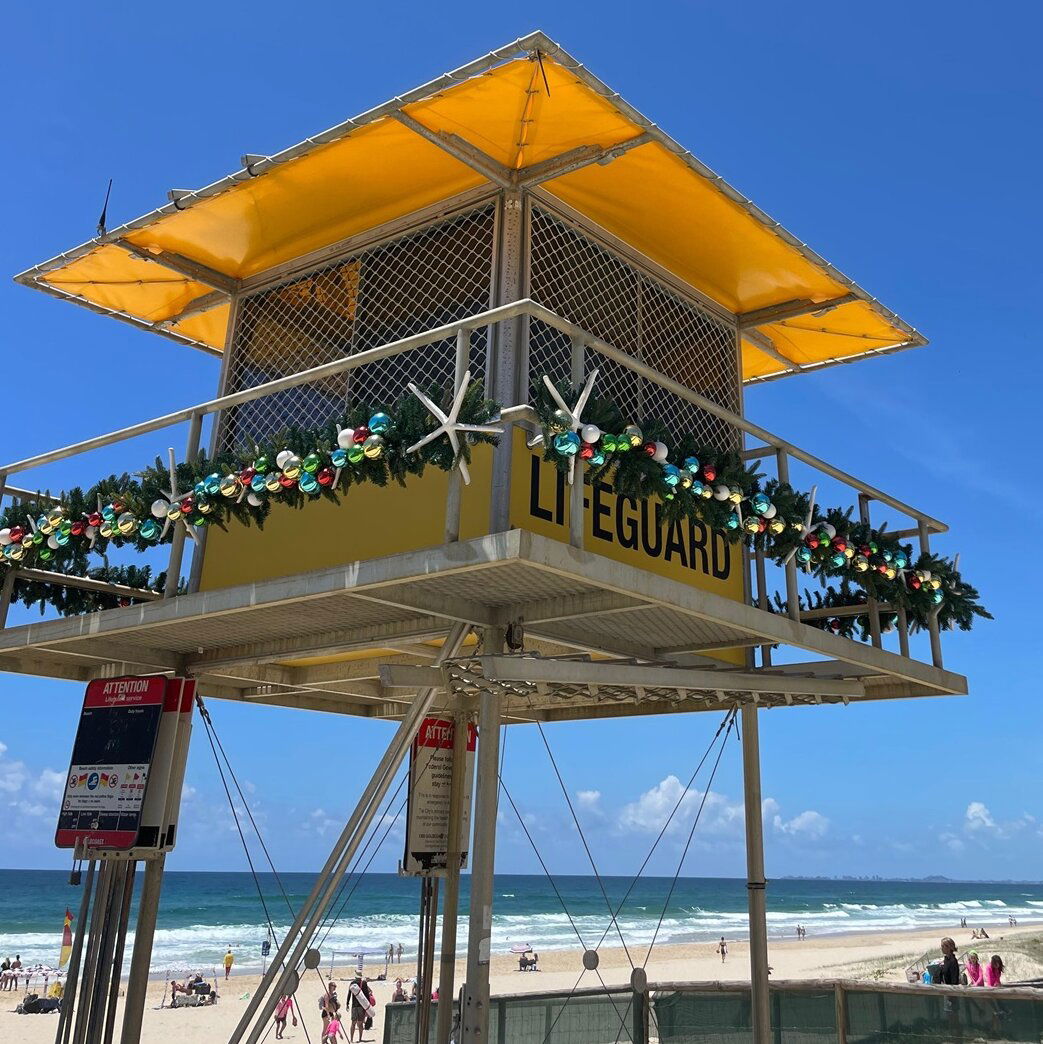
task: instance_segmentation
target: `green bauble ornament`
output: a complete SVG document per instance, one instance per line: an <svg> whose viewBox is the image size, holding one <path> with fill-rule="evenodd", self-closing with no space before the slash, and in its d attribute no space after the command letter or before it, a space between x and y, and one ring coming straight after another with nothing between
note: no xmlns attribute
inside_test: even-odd
<svg viewBox="0 0 1043 1044"><path fill-rule="evenodd" d="M572 419L570 415L567 411L560 409L556 409L552 414L550 420L550 430L555 433L560 433L572 430Z"/></svg>
<svg viewBox="0 0 1043 1044"><path fill-rule="evenodd" d="M348 461L353 464L357 464L364 460L366 455L365 455L362 444L352 444L350 448L347 451Z"/></svg>
<svg viewBox="0 0 1043 1044"><path fill-rule="evenodd" d="M313 452L308 454L304 459L302 463L303 470L309 474L313 474L318 471L321 465L321 459L318 454Z"/></svg>
<svg viewBox="0 0 1043 1044"><path fill-rule="evenodd" d="M254 470L263 474L267 473L271 470L271 466L268 457L264 455L261 455L254 461L253 466Z"/></svg>

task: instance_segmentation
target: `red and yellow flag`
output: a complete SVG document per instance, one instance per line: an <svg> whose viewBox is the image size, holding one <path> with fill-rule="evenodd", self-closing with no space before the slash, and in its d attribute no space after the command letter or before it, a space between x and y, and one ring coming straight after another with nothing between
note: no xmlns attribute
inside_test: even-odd
<svg viewBox="0 0 1043 1044"><path fill-rule="evenodd" d="M63 966L68 962L71 955L72 947L72 937L71 928L73 916L67 907L65 914L61 948L59 962L59 967Z"/></svg>

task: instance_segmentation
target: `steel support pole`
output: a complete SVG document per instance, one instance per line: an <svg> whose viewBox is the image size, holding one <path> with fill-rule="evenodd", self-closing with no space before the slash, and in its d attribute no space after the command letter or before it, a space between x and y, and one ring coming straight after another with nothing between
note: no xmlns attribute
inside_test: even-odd
<svg viewBox="0 0 1043 1044"><path fill-rule="evenodd" d="M59 1019L55 1037L55 1044L65 1044L70 1034L84 940L87 933L86 921L89 908L97 861L91 857L88 863L88 867L79 909L75 935L59 1011Z"/></svg>
<svg viewBox="0 0 1043 1044"><path fill-rule="evenodd" d="M72 1044L83 1044L87 1032L91 997L98 964L98 953L101 930L104 921L106 904L111 884L112 864L110 860L102 859L97 877L91 911L83 973L80 981L75 1012L75 1022L71 1036Z"/></svg>
<svg viewBox="0 0 1043 1044"><path fill-rule="evenodd" d="M459 468L454 468L449 472L446 508L445 533L445 543L452 543L459 540L462 490L462 479ZM457 333L455 363L454 392L458 392L469 369L471 330L462 329Z"/></svg>
<svg viewBox="0 0 1043 1044"><path fill-rule="evenodd" d="M119 922L116 930L106 1015L102 1040L104 1044L112 1044L125 948L126 939L136 875L136 862L131 860L126 863L122 892L120 897Z"/></svg>
<svg viewBox="0 0 1043 1044"><path fill-rule="evenodd" d="M444 894L439 983L439 1000L436 1012L435 1044L449 1044L455 983L460 874L463 842L464 801L466 786L467 746L469 727L468 715L461 712L454 716L454 735L448 831L447 864Z"/></svg>
<svg viewBox="0 0 1043 1044"><path fill-rule="evenodd" d="M879 605L876 598L867 594L867 611L872 645L877 648L881 648L882 644ZM858 499L861 522L868 527L870 523L870 516L869 497L861 492Z"/></svg>
<svg viewBox="0 0 1043 1044"><path fill-rule="evenodd" d="M164 590L164 598L170 598L176 595L179 584L183 560L186 535L186 529L183 523L177 522L174 529L168 561L166 582ZM203 417L203 412L193 412L189 421L189 430L186 448L185 460L189 462L195 459L199 451ZM190 491L179 491L176 487L176 475L171 473L171 493L180 494Z"/></svg>
<svg viewBox="0 0 1043 1044"><path fill-rule="evenodd" d="M227 1044L235 1044L244 1039L254 1044L268 1028L267 1021L278 998L278 990L298 967L337 891L341 879L348 868L390 784L413 740L421 722L433 703L438 690L433 687L419 690L319 874L308 898L299 910L267 972L253 994ZM456 623L450 630L436 662L441 662L458 654L464 639L471 629L470 623Z"/></svg>
<svg viewBox="0 0 1043 1044"><path fill-rule="evenodd" d="M100 1044L108 995L107 986L118 918L117 909L118 901L122 899L125 865L122 861L109 860L109 873L103 901L99 904L101 913L98 928L98 939L96 947L92 979L86 1007L81 1004L81 1014L85 1015L84 1044Z"/></svg>
<svg viewBox="0 0 1043 1044"><path fill-rule="evenodd" d="M784 568L785 573L788 615L792 620L800 621L799 589L795 557L791 556L787 561ZM779 482L789 485L790 479L788 454L782 449L778 449L776 453L777 471Z"/></svg>
<svg viewBox="0 0 1043 1044"><path fill-rule="evenodd" d="M431 878L422 876L419 880L420 888L420 906L418 920L418 939L416 969L417 992L414 1025L414 1044L426 1043L425 1024L429 1015L430 985L425 981L423 972L426 966L426 947L428 936L428 921L430 906ZM425 1007L424 998L426 992L429 1001Z"/></svg>
<svg viewBox="0 0 1043 1044"><path fill-rule="evenodd" d="M13 564L9 564L4 572L2 584L0 584L0 631L5 627L13 595L16 576L16 570Z"/></svg>
<svg viewBox="0 0 1043 1044"><path fill-rule="evenodd" d="M121 1039L124 1044L136 1044L140 1036L147 987L165 863L165 854L161 853L154 858L145 861L144 876L126 993L126 999Z"/></svg>
<svg viewBox="0 0 1043 1044"><path fill-rule="evenodd" d="M525 259L527 255L524 197L520 192L507 191L502 194L498 217L496 304L502 304L522 298L525 281ZM528 400L521 386L521 375L524 371L526 318L518 317L502 321L497 325L494 340L489 346L488 365L491 378L489 393L493 399L505 405ZM510 520L511 463L513 452L514 425L508 425L493 454L493 492L490 510L490 533L508 530Z"/></svg>
<svg viewBox="0 0 1043 1044"><path fill-rule="evenodd" d="M766 612L768 608L768 597L766 575L765 556L763 548L757 547L753 553L755 557L755 568L757 583L757 589L758 607ZM770 644L760 646L762 667L770 667L772 662L772 648Z"/></svg>
<svg viewBox="0 0 1043 1044"><path fill-rule="evenodd" d="M582 548L584 544L585 516L584 503L584 464L577 456L573 464L573 481L570 492L570 543L573 547ZM571 381L574 387L581 387L586 379L585 368L585 348L583 338L571 337Z"/></svg>
<svg viewBox="0 0 1043 1044"><path fill-rule="evenodd" d="M928 627L933 666L943 668L943 659L937 613L932 611L928 616ZM926 555L930 553L930 532L926 521L920 520L918 524L919 541L921 553Z"/></svg>
<svg viewBox="0 0 1043 1044"><path fill-rule="evenodd" d="M418 968L418 977L423 991L418 995L417 1044L427 1044L430 1037L430 1018L433 986L434 954L439 897L439 879L435 877L427 878L426 915L422 922L423 940L423 952L422 967Z"/></svg>
<svg viewBox="0 0 1043 1044"><path fill-rule="evenodd" d="M746 842L747 852L747 876L753 1021L753 1044L770 1044L771 1029L766 917L766 887L764 863L762 807L758 720L758 708L754 702L743 704L741 714Z"/></svg>
<svg viewBox="0 0 1043 1044"><path fill-rule="evenodd" d="M490 989L489 984L496 823L498 806L501 696L497 690L484 689L479 697L478 749L475 786L476 794L474 833L471 854L469 921L467 968L461 1017L461 1044L484 1044L489 1038ZM487 628L482 651L486 654L499 654L503 648L503 635L498 629Z"/></svg>

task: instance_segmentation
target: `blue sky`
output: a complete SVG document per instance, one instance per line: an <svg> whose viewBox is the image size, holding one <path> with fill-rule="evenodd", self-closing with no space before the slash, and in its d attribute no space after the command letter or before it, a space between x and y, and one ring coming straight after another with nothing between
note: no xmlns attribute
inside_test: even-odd
<svg viewBox="0 0 1043 1044"><path fill-rule="evenodd" d="M1043 854L1039 682L1038 411L1043 366L1039 352L1041 101L1037 46L1043 15L1035 2L1005 4L1002 20L969 3L780 4L616 4L531 4L522 12L483 5L282 5L262 0L248 6L185 2L174 10L139 4L18 6L9 11L0 83L5 161L0 167L0 296L4 457L15 459L207 398L217 383L215 360L16 286L8 276L92 235L107 178L115 178L109 225L154 208L169 187L200 186L235 168L242 152L271 153L539 26L707 163L932 339L928 348L753 389L746 410L761 424L952 524L936 548L954 554L997 620L946 640L946 666L970 677L971 697L782 711L761 715L768 873L1039 877ZM284 870L316 868L392 732L389 724L211 702L212 714ZM708 715L555 726L546 730L604 870L635 870L663 808L688 776L717 724ZM0 674L0 865L65 866L49 840L82 690L76 685ZM555 870L583 872L586 865L535 729L517 728L508 737L506 780ZM246 869L201 733L190 756L184 832L171 867ZM733 744L723 758L686 871L694 876L743 873L739 748ZM140 442L132 457L106 452L48 471L52 488L148 461L166 442ZM499 869L533 871L536 862L506 808L500 832ZM672 871L683 836L672 833L655 869ZM398 847L390 841L373 868L393 869Z"/></svg>

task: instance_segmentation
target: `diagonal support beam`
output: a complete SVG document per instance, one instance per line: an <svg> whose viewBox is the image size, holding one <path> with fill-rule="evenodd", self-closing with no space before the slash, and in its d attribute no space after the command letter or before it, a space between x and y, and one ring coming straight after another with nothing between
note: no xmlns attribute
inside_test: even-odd
<svg viewBox="0 0 1043 1044"><path fill-rule="evenodd" d="M229 294L222 290L215 290L209 293L197 298L178 313L168 318L156 321L153 325L158 329L167 329L182 321L207 312L214 308L229 303Z"/></svg>
<svg viewBox="0 0 1043 1044"><path fill-rule="evenodd" d="M653 140L651 134L645 132L633 138L608 147L591 145L581 146L539 163L533 164L516 172L513 176L516 185L520 188L530 188L549 180L560 177L593 164L606 165L634 148L647 144Z"/></svg>
<svg viewBox="0 0 1043 1044"><path fill-rule="evenodd" d="M114 244L140 260L154 262L182 275L220 291L231 297L238 289L237 280L205 265L173 252L161 250L154 252L122 239L114 240Z"/></svg>
<svg viewBox="0 0 1043 1044"><path fill-rule="evenodd" d="M455 134L432 130L405 112L400 110L389 115L415 133L473 169L500 187L506 189L512 188L511 172L496 160Z"/></svg>
<svg viewBox="0 0 1043 1044"><path fill-rule="evenodd" d="M764 334L751 329L747 329L742 332L742 337L771 358L778 362L787 370L793 372L799 372L803 367L782 353L771 338Z"/></svg>
<svg viewBox="0 0 1043 1044"><path fill-rule="evenodd" d="M810 314L816 315L861 299L854 292L837 297L820 302L814 302L809 299L796 299L770 306L737 314L736 318L739 329L744 332L750 328Z"/></svg>

